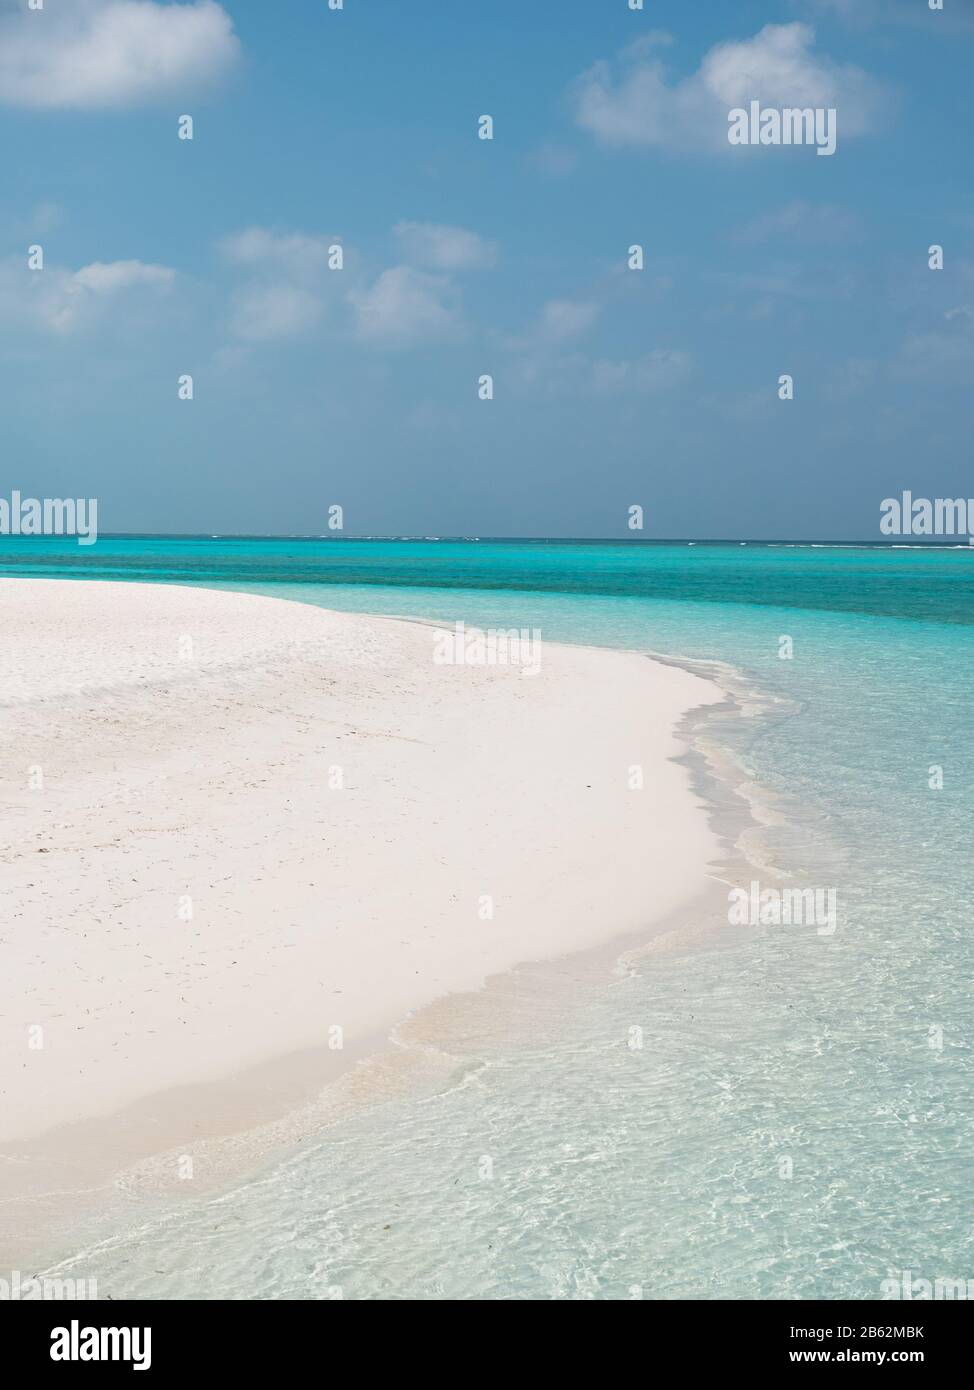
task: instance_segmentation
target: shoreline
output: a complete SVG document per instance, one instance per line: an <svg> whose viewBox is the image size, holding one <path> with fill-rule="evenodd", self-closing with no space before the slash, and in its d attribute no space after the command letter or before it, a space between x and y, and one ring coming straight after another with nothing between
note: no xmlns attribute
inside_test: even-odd
<svg viewBox="0 0 974 1390"><path fill-rule="evenodd" d="M529 826L540 843L539 810L566 816L578 843L534 844L531 849L536 865L539 848L548 850L550 875L540 895L532 879L517 881L527 900L519 931L506 939L504 952L463 959L449 943L451 978L429 982L400 1008L401 990L370 1025L364 1020L348 1031L348 1047L326 1059L322 1047L276 1047L255 1057L235 1057L200 1081L177 1075L172 1086L149 1086L121 1105L104 1104L93 1113L71 1116L61 1122L0 1140L5 1190L0 1189L0 1208L6 1212L4 1245L20 1254L25 1242L8 1217L12 1209L30 1206L34 1253L44 1244L39 1225L59 1244L75 1221L84 1191L96 1207L122 1170L137 1172L140 1162L170 1150L163 1137L172 1134L166 1114L172 1101L181 1127L174 1143L198 1151L203 1142L223 1134L224 1153L230 1135L242 1139L267 1119L269 1104L271 1128L297 1113L294 1102L334 1088L326 1083L340 1075L355 1077L364 1069L349 1065L360 1058L376 1056L376 1042L431 1005L490 986L490 980L526 961L548 961L607 946L639 933L645 936L649 926L691 899L709 878L706 866L718 843L707 827L704 807L688 788L686 772L675 765L683 748L675 726L688 712L716 702L713 683L684 671L662 678L663 666L650 658L606 649L544 643L546 667L536 686L526 688L527 675L512 668L460 668L446 671L446 680L453 682L451 705L459 703L465 717L459 720L461 741L447 749L455 757L470 732L470 715L478 732L482 728L485 698L493 702L497 740L506 750L517 745L517 732L537 737L553 718L559 721L559 738L550 742L556 766L545 765L545 776L564 782L565 747L571 747L571 736L593 739L593 714L601 716L602 754L624 767L623 752L631 757L632 739L647 740L647 709L666 728L652 730L652 769L667 789L655 820L645 818L646 809L620 779L617 787L604 787L605 766L582 773L602 781L583 784L600 792L599 816L587 807L570 815L561 797L553 804L550 789L544 784L542 806L515 827L520 838L500 843L501 850L523 854L524 830ZM391 708L379 713L403 715L403 670L411 677L414 703L405 710L406 721L428 716L425 706L434 688L439 694L445 670L429 665L427 626L390 618L342 614L305 604L220 590L100 581L69 586L76 601L83 587L89 595L83 603L69 601L75 656L83 643L90 649L92 634L83 635L83 608L99 607L90 591L101 590L113 612L115 634L118 630L118 609L128 604L137 633L135 665L118 662L117 637L94 660L92 685L78 680L78 672L43 662L18 683L22 709L29 711L45 698L67 702L70 715L81 714L80 729L106 717L119 724L119 705L129 721L128 735L123 737L125 755L130 758L132 728L145 735L147 713L159 715L160 698L184 697L193 708L192 731L198 732L200 699L214 697L221 711L232 698L254 696L254 682L265 700L311 661L317 679L327 663L350 679L364 674L367 682L357 698L368 699L391 671L398 676ZM161 658L157 630L146 651L144 627L149 618L159 626L161 608L166 642L187 622L212 639L207 623L228 621L228 612L236 609L246 630L243 648L220 631L226 649L192 678L174 663L171 651ZM597 891L578 907L577 896L590 887L572 862L572 850L585 851L595 826L607 835L598 857L628 849L634 859L621 895L612 875L598 874ZM14 587L20 591L19 601L48 598L63 609L65 588L54 580L5 580L0 583L0 611L9 619ZM692 848L681 845L680 877L673 877L672 827L675 814ZM566 893L538 931L536 918L543 914L552 892ZM302 707L298 717L306 720L320 710L321 690L314 686L310 708ZM488 739L481 753L480 771L494 766L494 751ZM64 620L63 614L53 614L47 604L48 640ZM634 861L656 851L655 877ZM440 733L445 715L441 706L437 720L424 726L424 734ZM90 700L93 685L101 704L79 711L71 703ZM367 956L345 961L347 973L362 972ZM565 714L566 697L578 687L583 698ZM509 819L514 800L508 796L500 801L497 810ZM42 672L45 684L41 697L29 686ZM595 691L610 708L593 711L591 703ZM185 1185L183 1190L200 1195L205 1179ZM483 825L485 808L479 804L470 824ZM652 831L670 842L662 852L652 842ZM116 734L107 749L117 757L122 750ZM271 720L279 733L279 706L271 705ZM389 645L397 646L398 666L389 660ZM578 790L580 769L574 769L569 784ZM378 736L385 741L398 739L385 728ZM252 674L255 656L263 663L259 675ZM620 733L620 711L631 722ZM490 823L495 838L507 827ZM165 761L169 751L150 746ZM482 798L483 782L472 781ZM471 700L470 681L479 682ZM217 740L215 751L219 756L224 746ZM660 879L671 876L661 892ZM57 843L40 848L58 851ZM456 677L466 684L457 691ZM652 910L653 889L658 910ZM562 881L570 877L570 892Z"/></svg>
<svg viewBox="0 0 974 1390"><path fill-rule="evenodd" d="M541 961L529 961L486 979L480 989L448 993L401 1019L354 1050L331 1076L314 1070L325 1049L276 1057L250 1072L146 1100L148 1106L166 1102L181 1120L190 1099L206 1110L209 1132L192 1143L192 1155L205 1160L208 1170L191 1184L181 1184L172 1176L179 1146L146 1152L126 1169L101 1172L98 1185L73 1212L70 1224L59 1237L53 1228L46 1248L33 1247L34 1261L22 1259L7 1262L38 1269L44 1276L98 1277L98 1252L130 1241L135 1233L176 1219L190 1207L221 1201L295 1159L334 1128L409 1097L423 1100L450 1089L480 1064L478 1049L485 1038L513 1046L526 1041L537 1024L536 1002L550 993L562 1005L565 995L600 972L607 987L656 952L681 951L720 944L716 932L725 922L726 893L717 884L660 922L584 951ZM249 1121L230 1124L224 1133L214 1130L211 1097L224 1104L241 1094L247 1099ZM274 1115L256 1121L248 1106L265 1098L267 1086L275 1087ZM130 1111L136 1134L146 1106L139 1104ZM51 1133L50 1140L57 1146L70 1137L68 1131ZM113 1135L127 1114L108 1117ZM512 1016L523 1029L521 1038L509 1033ZM99 1138L106 1133L106 1121L91 1126ZM305 1067L303 1082L295 1085L295 1068Z"/></svg>
<svg viewBox="0 0 974 1390"><path fill-rule="evenodd" d="M718 866L729 878L715 872L705 893L681 905L668 918L580 953L522 965L486 980L479 991L447 995L402 1020L355 1062L365 1071L358 1084L348 1071L316 1093L309 1105L288 1111L277 1123L215 1140L221 1175L202 1190L180 1193L172 1182L159 1185L161 1153L125 1176L129 1187L140 1184L159 1198L155 1211L127 1211L116 1193L114 1217L104 1211L84 1242L75 1241L69 1254L62 1248L42 1272L47 1277L100 1278L98 1259L211 1204L215 1221L225 1205L307 1157L318 1141L328 1143L332 1129L407 1098L422 1103L468 1082L499 1045L502 1056L537 1044L539 1016L550 1045L551 1007L562 1030L576 1009L591 1003L593 981L601 991L620 984L658 957L736 947L739 937L726 934L726 884L746 881L755 868L741 846L744 836L769 824L791 825L787 817L769 813L756 819L754 812L766 789L751 787L753 795L745 795L741 779L750 777L741 763L709 735L716 719L749 720L768 711L750 688L727 692L726 704L691 708L680 723L687 750L681 757L715 827L726 857ZM711 680L728 678L718 662L694 661L694 669L707 668ZM268 1066L284 1078L296 1059L284 1056ZM651 658L683 666L683 659L653 652ZM780 871L769 864L763 870L773 879ZM440 1066L422 1071L432 1055ZM406 1054L414 1065L395 1066ZM351 1082L351 1096L342 1085Z"/></svg>

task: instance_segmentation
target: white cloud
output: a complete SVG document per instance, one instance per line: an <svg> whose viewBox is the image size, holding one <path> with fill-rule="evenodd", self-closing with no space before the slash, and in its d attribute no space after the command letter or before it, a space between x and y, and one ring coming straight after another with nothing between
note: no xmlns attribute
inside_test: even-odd
<svg viewBox="0 0 974 1390"><path fill-rule="evenodd" d="M795 301L820 302L824 300L841 301L850 299L859 285L859 276L853 269L836 267L825 280L813 266L803 261L776 260L757 271L709 272L707 277L722 289L736 295L759 296L765 300L778 298Z"/></svg>
<svg viewBox="0 0 974 1390"><path fill-rule="evenodd" d="M51 3L42 10L28 11L25 4L0 22L0 103L31 108L99 108L128 106L161 98L182 96L221 77L237 60L240 48L230 17L215 0L199 0L190 4L162 4L149 0L75 0L69 7Z"/></svg>
<svg viewBox="0 0 974 1390"><path fill-rule="evenodd" d="M592 380L594 388L600 394L631 392L638 394L650 394L674 388L688 379L692 370L692 359L688 352L672 349L657 349L640 358L628 361L597 360L592 365Z"/></svg>
<svg viewBox="0 0 974 1390"><path fill-rule="evenodd" d="M408 266L396 266L382 272L369 290L352 292L350 297L357 316L357 332L362 339L393 345L399 345L422 339L454 337L460 328L460 318L452 285L448 279L423 272Z"/></svg>
<svg viewBox="0 0 974 1390"><path fill-rule="evenodd" d="M76 271L73 277L74 285L98 294L105 294L139 285L147 285L165 288L171 286L175 278L175 272L169 267L143 263L137 260L128 260L109 263L95 262Z"/></svg>
<svg viewBox="0 0 974 1390"><path fill-rule="evenodd" d="M761 215L745 225L736 234L736 240L745 243L757 243L773 240L780 240L787 244L809 240L818 244L850 240L859 234L862 223L857 215L831 204L812 204L802 200L795 200L782 207Z"/></svg>
<svg viewBox="0 0 974 1390"><path fill-rule="evenodd" d="M573 346L595 325L603 306L586 299L548 299L540 308L540 312L524 334L501 339L514 357L514 378L522 387L538 395L556 396L566 392L578 393L591 386L588 359Z"/></svg>
<svg viewBox="0 0 974 1390"><path fill-rule="evenodd" d="M248 279L234 290L231 298L230 331L234 337L246 342L277 341L307 333L321 322L329 297L338 298L346 271L329 269L330 248L341 244L335 237L254 226L228 236L217 244L226 262L245 271Z"/></svg>
<svg viewBox="0 0 974 1390"><path fill-rule="evenodd" d="M581 351L553 352L547 355L529 354L514 359L511 380L521 392L535 399L579 399L583 397L605 402L659 395L676 390L689 380L693 371L693 359L689 353L678 349L656 349L640 357L628 360L593 359Z"/></svg>
<svg viewBox="0 0 974 1390"><path fill-rule="evenodd" d="M403 249L441 273L408 264L393 265L369 280L347 258L341 271L329 268L330 251L338 239L300 232L251 226L217 243L225 262L241 271L245 278L232 293L230 327L236 339L252 343L300 335L316 327L327 313L335 332L372 344L395 347L422 341L456 337L462 330L458 291L451 271L488 263L494 251L475 234L458 228L402 222L393 229Z"/></svg>
<svg viewBox="0 0 974 1390"><path fill-rule="evenodd" d="M254 226L224 238L219 244L219 249L226 259L236 264L256 266L272 263L292 271L315 269L327 263L329 247L338 243L335 238L282 231Z"/></svg>
<svg viewBox="0 0 974 1390"><path fill-rule="evenodd" d="M596 324L602 305L593 301L562 298L545 301L537 317L524 334L503 339L505 346L515 355L514 378L523 388L552 397L570 389L576 392L585 388L589 383L587 357L572 346Z"/></svg>
<svg viewBox="0 0 974 1390"><path fill-rule="evenodd" d="M706 55L699 73L700 86L723 106L734 107L756 98L766 105L804 107L842 106L841 116L844 133L849 134L860 128L872 96L872 78L852 65L838 65L826 56L812 53L816 33L810 26L796 24L764 27L752 40L719 44Z"/></svg>
<svg viewBox="0 0 974 1390"><path fill-rule="evenodd" d="M95 262L74 272L57 266L31 271L19 257L0 264L0 314L7 323L66 335L94 325L118 296L139 288L166 292L175 284L176 273L168 267L143 263L139 261Z"/></svg>
<svg viewBox="0 0 974 1390"><path fill-rule="evenodd" d="M594 65L574 84L576 122L607 144L680 148L729 149L727 111L756 100L769 107L837 107L839 138L865 133L874 126L885 97L879 83L857 67L839 64L814 50L815 32L809 25L798 23L767 26L751 39L718 44L705 55L697 72L686 78L670 81L662 60L643 42L623 51L619 73L605 60Z"/></svg>
<svg viewBox="0 0 974 1390"><path fill-rule="evenodd" d="M507 345L511 350L544 358L554 349L578 339L594 326L601 312L601 305L591 301L563 298L545 302L536 320L523 335L507 339Z"/></svg>
<svg viewBox="0 0 974 1390"><path fill-rule="evenodd" d="M969 382L974 368L974 320L968 313L951 310L943 314L944 327L938 325L911 334L902 343L892 364L893 376L916 381L924 381L945 385L957 385Z"/></svg>
<svg viewBox="0 0 974 1390"><path fill-rule="evenodd" d="M434 270L451 271L492 267L497 261L497 245L486 241L474 232L454 226L406 221L402 221L393 228L394 234L398 238L404 259Z"/></svg>
<svg viewBox="0 0 974 1390"><path fill-rule="evenodd" d="M322 315L323 308L321 300L297 287L286 285L257 285L242 289L234 295L231 319L231 330L234 336L248 342L278 340L296 336L316 326Z"/></svg>
<svg viewBox="0 0 974 1390"><path fill-rule="evenodd" d="M600 305L591 302L560 299L549 301L543 306L540 323L537 330L537 337L544 342L563 342L575 339L584 334L596 321L600 312Z"/></svg>
<svg viewBox="0 0 974 1390"><path fill-rule="evenodd" d="M574 345L597 324L603 305L589 300L556 299L545 303L538 318L525 336L507 339L507 346L514 352L513 378L520 388L536 396L641 396L664 392L682 385L691 376L693 365L691 355L687 351L659 348L631 360L594 359Z"/></svg>

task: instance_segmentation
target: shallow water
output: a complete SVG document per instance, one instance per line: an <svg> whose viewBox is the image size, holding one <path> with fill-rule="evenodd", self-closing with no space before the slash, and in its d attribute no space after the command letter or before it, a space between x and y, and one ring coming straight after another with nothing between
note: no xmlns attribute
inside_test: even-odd
<svg viewBox="0 0 974 1390"><path fill-rule="evenodd" d="M733 667L737 694L761 693L749 719L722 718L706 735L731 748L789 817L747 838L749 857L791 879L836 889L839 929L827 936L813 926L717 927L681 947L640 956L627 973L589 962L560 979L528 970L520 982L529 1002L498 1000L490 1025L467 1031L453 1019L440 1082L330 1128L232 1193L197 1203L82 1257L104 1295L144 1296L412 1298L881 1297L881 1282L907 1268L917 1277L974 1278L974 1114L970 825L974 793L969 682L974 674L974 555L964 550L676 546L102 541L80 560L68 546L0 551L0 571L223 584L341 608L540 629L544 637L715 660Z"/></svg>

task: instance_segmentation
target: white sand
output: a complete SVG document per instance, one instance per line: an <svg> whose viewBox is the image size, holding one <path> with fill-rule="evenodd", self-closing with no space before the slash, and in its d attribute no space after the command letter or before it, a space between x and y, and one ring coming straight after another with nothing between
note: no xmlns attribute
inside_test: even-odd
<svg viewBox="0 0 974 1390"><path fill-rule="evenodd" d="M3 845L0 938L0 1142L111 1112L165 1088L221 1079L266 1060L325 1043L336 1024L350 1041L365 1038L439 995L469 988L522 961L562 955L646 926L700 892L717 846L681 766L675 725L685 710L720 698L708 681L640 656L545 644L540 675L514 667L443 666L432 662L434 631L420 624L342 614L275 599L194 588L8 578L0 581ZM633 765L643 768L644 790L628 786Z"/></svg>

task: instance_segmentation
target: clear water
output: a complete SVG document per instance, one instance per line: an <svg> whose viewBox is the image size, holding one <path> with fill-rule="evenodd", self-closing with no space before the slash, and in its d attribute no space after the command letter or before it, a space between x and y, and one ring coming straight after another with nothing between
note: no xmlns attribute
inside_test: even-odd
<svg viewBox="0 0 974 1390"><path fill-rule="evenodd" d="M887 1277L974 1278L974 1041L971 832L974 797L970 683L974 675L974 556L967 550L580 544L192 541L103 540L88 553L66 544L0 543L0 572L223 584L348 609L541 628L545 637L719 660L734 667L742 684L786 702L721 730L761 784L786 798L793 824L767 835L779 868L838 890L840 929L829 938L808 927L733 928L681 950L643 956L627 974L592 968L557 981L527 972L504 1024L454 1031L443 1081L328 1128L233 1192L181 1208L84 1256L84 1263L115 1296L358 1298L878 1298ZM780 637L794 640L793 659L779 658ZM642 1049L628 1046L632 1026L643 1029ZM931 767L943 768L943 789L930 787Z"/></svg>

